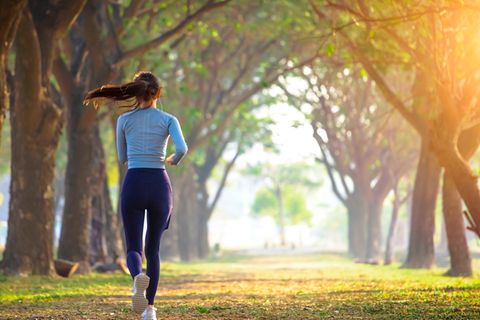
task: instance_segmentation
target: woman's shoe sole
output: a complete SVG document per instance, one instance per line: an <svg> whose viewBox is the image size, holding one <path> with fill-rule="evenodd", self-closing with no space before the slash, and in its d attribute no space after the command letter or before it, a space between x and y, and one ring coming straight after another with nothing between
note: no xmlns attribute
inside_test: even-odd
<svg viewBox="0 0 480 320"><path fill-rule="evenodd" d="M149 280L150 280L148 276L144 274L139 274L139 275L135 277L134 283L135 289L135 293L132 297L132 302L133 310L137 313L142 313L146 308L148 304L148 300L146 298L144 293L149 284Z"/></svg>

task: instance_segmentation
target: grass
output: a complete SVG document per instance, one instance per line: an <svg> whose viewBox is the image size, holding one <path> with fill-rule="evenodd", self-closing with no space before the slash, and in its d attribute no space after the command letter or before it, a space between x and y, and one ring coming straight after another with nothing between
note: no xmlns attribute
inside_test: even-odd
<svg viewBox="0 0 480 320"><path fill-rule="evenodd" d="M232 257L204 262L184 263L162 263L161 277L156 301L157 315L162 319L480 319L480 281L478 275L469 279L443 277L444 269L424 270L411 270L399 269L398 265L388 266L374 266L355 264L343 257L331 255ZM131 281L129 276L120 273L106 274L93 273L68 279L36 277L21 278L0 276L0 319L140 319L130 310L129 299Z"/></svg>

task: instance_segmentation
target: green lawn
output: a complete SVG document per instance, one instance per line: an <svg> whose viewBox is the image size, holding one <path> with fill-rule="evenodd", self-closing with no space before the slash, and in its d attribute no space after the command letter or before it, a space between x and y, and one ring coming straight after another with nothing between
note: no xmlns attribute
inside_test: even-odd
<svg viewBox="0 0 480 320"><path fill-rule="evenodd" d="M330 255L232 257L214 261L189 263L162 263L162 273L156 303L159 319L476 319L480 319L480 283L478 274L474 279L451 278L442 276L444 269L426 270L403 270L394 265L387 267L354 264L344 257ZM76 276L70 279L33 277L23 278L0 277L0 319L139 319L129 308L130 279L127 275L116 273Z"/></svg>

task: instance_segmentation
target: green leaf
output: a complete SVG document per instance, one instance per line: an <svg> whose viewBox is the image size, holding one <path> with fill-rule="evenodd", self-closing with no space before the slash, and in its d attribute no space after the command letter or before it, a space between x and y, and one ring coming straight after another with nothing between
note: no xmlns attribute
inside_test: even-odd
<svg viewBox="0 0 480 320"><path fill-rule="evenodd" d="M361 77L366 78L368 77L368 73L366 69L362 68L361 67L360 72Z"/></svg>
<svg viewBox="0 0 480 320"><path fill-rule="evenodd" d="M333 55L335 52L335 48L336 50L335 44L331 43L330 43L326 45L325 50L328 57L334 56Z"/></svg>
<svg viewBox="0 0 480 320"><path fill-rule="evenodd" d="M219 34L218 30L214 29L211 31L211 35L213 38L218 40L220 37L219 38Z"/></svg>

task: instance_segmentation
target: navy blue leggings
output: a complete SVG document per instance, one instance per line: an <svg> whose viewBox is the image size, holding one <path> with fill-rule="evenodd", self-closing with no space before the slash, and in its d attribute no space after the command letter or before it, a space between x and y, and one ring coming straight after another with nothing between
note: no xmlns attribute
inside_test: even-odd
<svg viewBox="0 0 480 320"><path fill-rule="evenodd" d="M164 230L168 228L173 204L171 184L167 173L165 169L155 168L130 168L127 171L123 184L121 195L121 207L127 250L127 263L130 273L133 278L142 271L142 242L145 212L147 209L147 227L145 241L145 254L147 262L146 274L150 277L150 282L146 294L149 304L153 304L159 280L160 264L160 257L159 253L161 236Z"/></svg>

